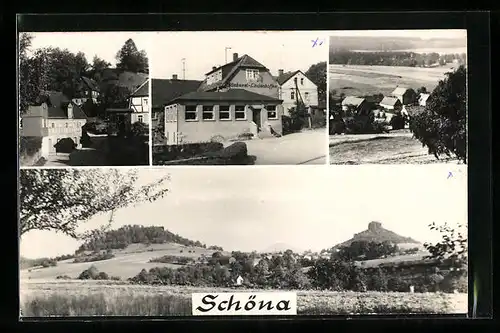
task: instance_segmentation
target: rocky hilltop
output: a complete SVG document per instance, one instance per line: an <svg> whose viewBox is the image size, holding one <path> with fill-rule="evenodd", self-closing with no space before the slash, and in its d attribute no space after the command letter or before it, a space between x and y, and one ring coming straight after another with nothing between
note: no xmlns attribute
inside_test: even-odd
<svg viewBox="0 0 500 333"><path fill-rule="evenodd" d="M337 248L345 246L349 246L352 242L357 241L364 241L381 243L384 242L389 242L395 244L411 243L412 244L419 244L421 243L409 237L405 237L384 228L380 222L373 221L368 224L368 229L356 234L350 239L346 241L335 246L334 248Z"/></svg>

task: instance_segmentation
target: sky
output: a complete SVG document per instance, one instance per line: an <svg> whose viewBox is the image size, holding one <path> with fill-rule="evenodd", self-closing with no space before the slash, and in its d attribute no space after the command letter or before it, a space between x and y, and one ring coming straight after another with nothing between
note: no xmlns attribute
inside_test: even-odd
<svg viewBox="0 0 500 333"><path fill-rule="evenodd" d="M237 53L241 56L247 54L271 70L271 74L277 75L279 68L288 71L301 70L305 72L310 66L316 63L328 60L328 44L327 37L330 32L318 31L232 31L225 32L205 31L201 32L155 32L151 40L153 46L150 50L151 58L151 72L153 78L171 78L173 74L177 74L179 79L183 78L183 63L181 59L185 58L185 79L203 80L205 74L211 70L213 66L225 65L225 47L231 47L227 52L227 61L232 62L233 53ZM314 41L318 39L317 44L313 47Z"/></svg>
<svg viewBox="0 0 500 333"><path fill-rule="evenodd" d="M466 39L467 32L463 29L432 29L420 30L414 29L416 30L343 30L333 31L328 35L333 36L360 36L383 37L418 37L423 39L438 38L447 38L458 39L462 38Z"/></svg>
<svg viewBox="0 0 500 333"><path fill-rule="evenodd" d="M400 165L378 166L317 166L275 167L224 167L189 167L162 169L140 169L140 182L149 183L162 176L170 175L168 186L170 193L159 201L121 209L115 213L114 228L129 224L138 224L148 226L160 226L189 239L211 245L222 246L225 250L262 251L278 243L284 243L295 249L319 251L349 239L356 233L366 230L369 222L378 221L387 229L422 242L439 240L440 234L429 230L428 225L433 222L440 224L446 222L452 225L467 223L467 181L466 166L435 165L425 166ZM50 231L31 231L22 236L20 247L20 255L30 258L49 257L73 253L80 244L67 236ZM82 230L95 228L107 222L108 215L100 215L87 222Z"/></svg>
<svg viewBox="0 0 500 333"><path fill-rule="evenodd" d="M32 33L33 37L31 51L45 47L57 47L68 50L74 53L81 52L85 53L88 62L91 63L94 56L95 55L109 62L115 67L116 61L115 57L117 53L128 39L132 38L139 50L144 50L148 53L150 34L142 32L38 32Z"/></svg>

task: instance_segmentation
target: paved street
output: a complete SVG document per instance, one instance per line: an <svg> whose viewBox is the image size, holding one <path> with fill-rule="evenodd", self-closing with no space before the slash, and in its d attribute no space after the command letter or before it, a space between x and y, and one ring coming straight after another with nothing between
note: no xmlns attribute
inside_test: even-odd
<svg viewBox="0 0 500 333"><path fill-rule="evenodd" d="M245 141L247 145L249 155L253 155L257 158L255 162L256 165L287 165L310 164L325 164L328 151L328 139L326 129L319 129L290 134L279 138L270 138Z"/></svg>
<svg viewBox="0 0 500 333"><path fill-rule="evenodd" d="M106 156L108 155L107 150L107 141L108 139L106 135L101 135L97 136L91 136L92 146L87 148L83 148L76 150L70 154L66 153L58 153L55 155L50 155L44 166L48 167L53 166L104 166L109 165Z"/></svg>

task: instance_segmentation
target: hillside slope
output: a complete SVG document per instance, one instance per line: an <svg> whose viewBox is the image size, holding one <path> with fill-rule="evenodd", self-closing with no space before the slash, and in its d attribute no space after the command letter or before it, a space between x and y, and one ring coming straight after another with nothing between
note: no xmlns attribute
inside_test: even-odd
<svg viewBox="0 0 500 333"><path fill-rule="evenodd" d="M405 237L384 228L383 228L381 223L376 221L368 223L368 229L356 234L350 239L342 243L336 245L334 248L338 248L348 246L355 241L363 241L380 243L385 242L389 242L395 244L412 244L419 245L421 243L409 237Z"/></svg>

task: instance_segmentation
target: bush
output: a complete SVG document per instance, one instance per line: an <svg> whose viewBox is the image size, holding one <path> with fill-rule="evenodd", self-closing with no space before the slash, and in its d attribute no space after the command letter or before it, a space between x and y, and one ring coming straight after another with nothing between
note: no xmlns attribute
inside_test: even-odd
<svg viewBox="0 0 500 333"><path fill-rule="evenodd" d="M30 157L34 155L41 149L42 145L42 137L34 137L20 136L19 143L19 152L21 156L30 156Z"/></svg>
<svg viewBox="0 0 500 333"><path fill-rule="evenodd" d="M248 156L247 149L247 145L243 142L236 142L222 150L218 156L223 158L232 160L235 159L243 159L247 157Z"/></svg>
<svg viewBox="0 0 500 333"><path fill-rule="evenodd" d="M452 73L447 73L447 77L441 81L431 94L428 100L424 111L418 114L413 115L410 119L410 128L415 138L419 140L423 146L427 146L429 154L433 154L437 159L442 155L450 156L454 155L466 164L466 137L467 133L466 108L466 82L467 72L464 66L461 66Z"/></svg>
<svg viewBox="0 0 500 333"><path fill-rule="evenodd" d="M72 278L66 275L64 275L60 276L62 275L58 276L57 275L56 279L62 279L67 280Z"/></svg>
<svg viewBox="0 0 500 333"><path fill-rule="evenodd" d="M132 136L142 137L147 136L149 136L149 128L148 124L141 122L136 122L132 124L131 129L130 131Z"/></svg>
<svg viewBox="0 0 500 333"><path fill-rule="evenodd" d="M101 120L96 120L98 121L89 122L85 123L83 127L82 128L83 132L88 132L94 134L107 134L108 128L108 124L105 122Z"/></svg>
<svg viewBox="0 0 500 333"><path fill-rule="evenodd" d="M75 263L90 262L106 260L116 257L115 256L112 252L107 252L105 253L99 253L85 256L81 256L74 258L73 262Z"/></svg>
<svg viewBox="0 0 500 333"><path fill-rule="evenodd" d="M96 278L96 280L109 280L109 277L107 273L103 272L99 272Z"/></svg>
<svg viewBox="0 0 500 333"><path fill-rule="evenodd" d="M330 120L329 127L329 133L330 135L341 134L346 132L346 126L345 122L341 119L332 119L334 120Z"/></svg>
<svg viewBox="0 0 500 333"><path fill-rule="evenodd" d="M82 272L78 277L78 279L83 280L95 280L98 278L99 274L99 273L98 269L94 266L92 264L92 266Z"/></svg>
<svg viewBox="0 0 500 333"><path fill-rule="evenodd" d="M391 119L389 124L391 125L393 130L395 130L404 129L406 121L406 119L402 114L398 113L399 114L395 114Z"/></svg>
<svg viewBox="0 0 500 333"><path fill-rule="evenodd" d="M82 147L90 147L92 145L92 141L90 137L87 132L88 131L83 131L82 136L80 141L82 145Z"/></svg>
<svg viewBox="0 0 500 333"><path fill-rule="evenodd" d="M74 151L76 149L77 145L71 138L63 138L54 145L56 152L66 153L70 153Z"/></svg>
<svg viewBox="0 0 500 333"><path fill-rule="evenodd" d="M49 259L47 260L43 260L41 264L41 266L45 268L57 266L57 262L55 260Z"/></svg>
<svg viewBox="0 0 500 333"><path fill-rule="evenodd" d="M405 292L409 291L409 288L410 284L401 277L399 276L394 276L390 278L389 278L387 283L387 287L389 291L396 292Z"/></svg>
<svg viewBox="0 0 500 333"><path fill-rule="evenodd" d="M155 161L155 164L161 164L161 162L192 158L202 156L208 153L212 153L220 151L224 148L223 144L219 142L208 142L204 143L195 143L176 145L171 145L153 146L153 157Z"/></svg>

